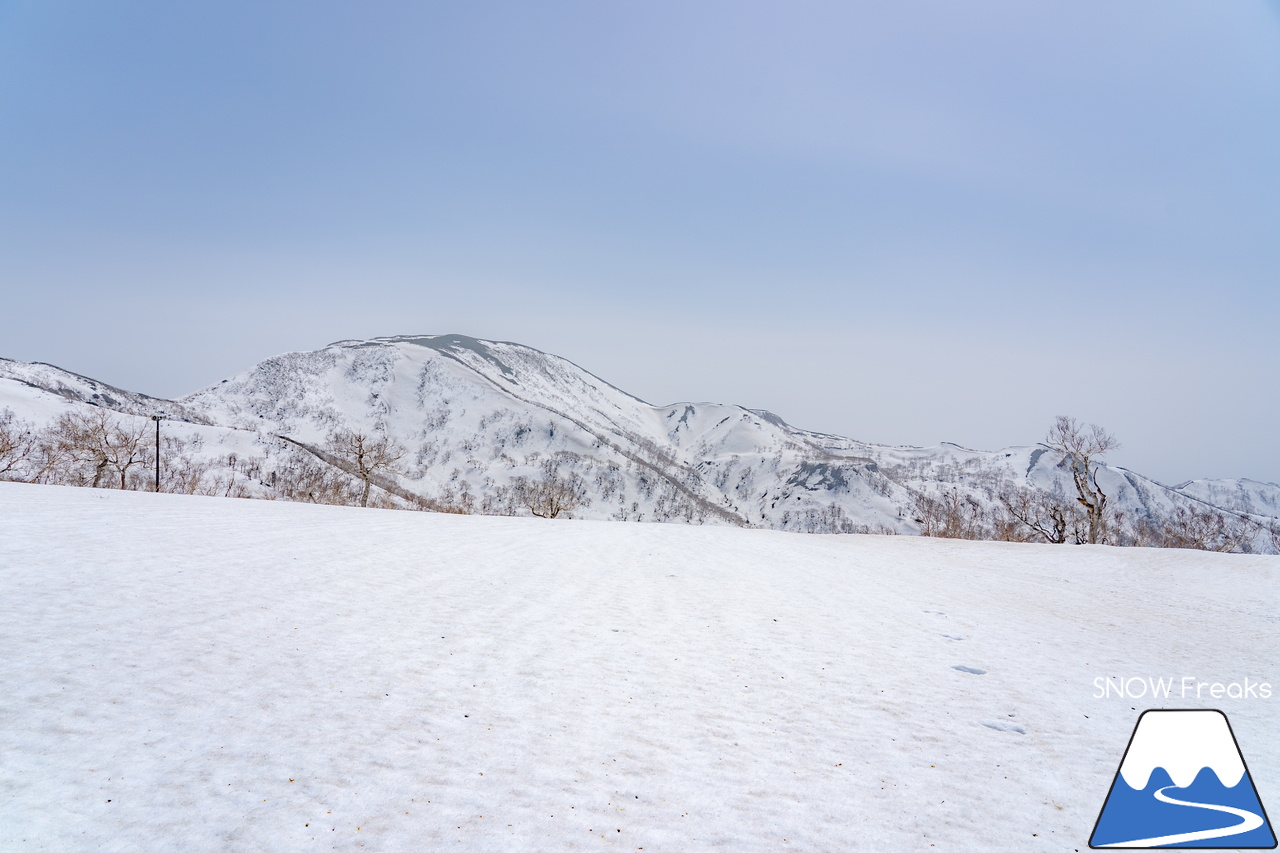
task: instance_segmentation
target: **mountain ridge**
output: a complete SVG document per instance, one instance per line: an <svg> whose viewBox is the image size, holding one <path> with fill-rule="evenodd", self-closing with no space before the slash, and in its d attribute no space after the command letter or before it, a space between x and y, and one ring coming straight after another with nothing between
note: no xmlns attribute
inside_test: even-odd
<svg viewBox="0 0 1280 853"><path fill-rule="evenodd" d="M94 405L134 417L162 414L171 433L199 436L205 459L258 459L263 464L238 489L268 497L264 476L287 465L269 449L283 437L300 447L318 448L338 429L384 434L410 451L396 487L440 506L503 514L524 512L515 494L520 483L547 476L570 477L582 483L586 500L574 514L583 518L730 524L807 532L921 532L921 499L964 501L976 511L995 511L1003 489L1032 488L1074 499L1060 453L1042 445L1021 445L985 452L946 442L927 447L880 445L794 427L774 412L712 402L648 403L564 358L513 342L450 334L390 336L336 341L317 350L282 353L173 401L137 395L51 365L0 360L0 404L35 424L47 423L61 411ZM1280 516L1280 487L1248 481L1189 481L1173 489L1125 468L1103 466L1099 479L1119 511L1140 519L1158 519L1206 506L1234 515L1270 520Z"/></svg>

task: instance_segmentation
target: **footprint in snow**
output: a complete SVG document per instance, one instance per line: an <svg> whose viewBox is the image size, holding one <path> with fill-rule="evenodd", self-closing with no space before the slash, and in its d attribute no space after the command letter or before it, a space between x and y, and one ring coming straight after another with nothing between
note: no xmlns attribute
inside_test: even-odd
<svg viewBox="0 0 1280 853"><path fill-rule="evenodd" d="M951 668L962 672L977 675L985 675L988 671L981 669L964 665L956 665Z"/></svg>
<svg viewBox="0 0 1280 853"><path fill-rule="evenodd" d="M997 721L995 722L982 722L981 725L988 728L998 731L1022 734L1028 733L1024 727L1012 723Z"/></svg>

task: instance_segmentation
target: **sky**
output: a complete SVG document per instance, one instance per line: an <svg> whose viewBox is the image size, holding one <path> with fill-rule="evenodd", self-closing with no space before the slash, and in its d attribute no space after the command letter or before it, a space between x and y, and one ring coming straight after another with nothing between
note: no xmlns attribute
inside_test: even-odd
<svg viewBox="0 0 1280 853"><path fill-rule="evenodd" d="M130 390L168 398L192 392L284 351L316 349L341 338L454 333L519 342L565 357L649 402L716 401L772 410L797 426L887 444L957 443L982 450L1040 441L1057 413L1104 425L1124 444L1108 460L1172 484L1198 477L1244 477L1280 483L1275 427L1280 420L1280 2L1078 2L634 2L218 2L0 0L0 357L48 362Z"/></svg>

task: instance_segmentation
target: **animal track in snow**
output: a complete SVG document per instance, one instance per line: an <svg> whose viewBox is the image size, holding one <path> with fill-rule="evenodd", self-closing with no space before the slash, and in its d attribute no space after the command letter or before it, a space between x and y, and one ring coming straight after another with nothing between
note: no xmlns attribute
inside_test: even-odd
<svg viewBox="0 0 1280 853"><path fill-rule="evenodd" d="M1000 721L990 722L984 721L980 725L997 731L1008 732L1012 732L1020 734L1027 734L1026 729L1019 725L1012 723Z"/></svg>

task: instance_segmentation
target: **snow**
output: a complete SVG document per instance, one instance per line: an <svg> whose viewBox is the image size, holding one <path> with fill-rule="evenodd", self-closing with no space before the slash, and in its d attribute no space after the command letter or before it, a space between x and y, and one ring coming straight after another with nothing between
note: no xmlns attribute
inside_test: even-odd
<svg viewBox="0 0 1280 853"><path fill-rule="evenodd" d="M1204 502L1236 512L1245 513L1264 518L1280 518L1280 485L1242 478L1234 480L1195 480L1176 486L1175 491Z"/></svg>
<svg viewBox="0 0 1280 853"><path fill-rule="evenodd" d="M815 536L733 528L446 515L0 483L0 849L60 851L458 850L1083 850L1144 701L1098 697L1094 679L1155 676L1277 683L1280 558L1092 546L1047 546L883 536ZM1160 706L1220 708L1228 714L1264 805L1280 803L1280 698L1173 699Z"/></svg>

